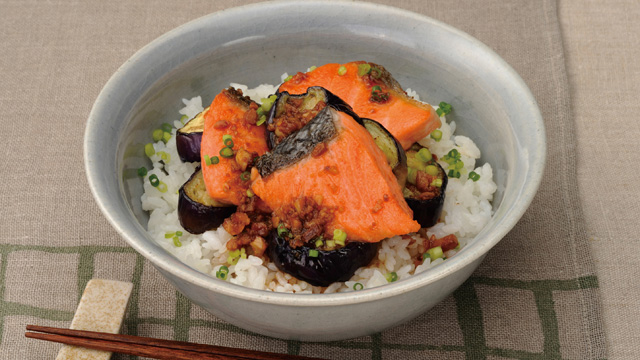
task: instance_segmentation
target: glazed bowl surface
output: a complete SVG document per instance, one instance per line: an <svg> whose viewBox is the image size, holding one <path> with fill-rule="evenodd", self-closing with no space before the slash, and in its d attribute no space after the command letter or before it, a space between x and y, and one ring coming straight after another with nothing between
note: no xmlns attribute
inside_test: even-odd
<svg viewBox="0 0 640 360"><path fill-rule="evenodd" d="M251 331L278 338L317 341L339 340L370 334L405 322L432 307L451 293L467 279L489 251L512 229L530 204L540 183L544 167L546 147L543 121L534 98L520 76L495 53L476 39L436 20L395 8L359 2L285 1L255 4L213 13L176 28L142 48L117 70L99 95L90 114L86 128L84 150L86 172L93 195L105 216L124 239L150 262L187 298L220 318ZM471 137L482 151L481 163L490 162L498 188L493 201L494 214L489 224L460 252L440 265L407 279L376 288L347 293L306 295L274 293L241 287L216 279L192 269L163 250L146 233L147 214L141 208L142 180L132 174L138 167L150 165L142 150L152 130L174 115L182 105L181 99L201 95L205 104L231 82L256 86L262 83L278 84L281 74L305 71L309 66L333 62L364 60L384 65L404 87L414 89L427 102L445 101L456 106L449 118L457 123L457 133Z"/></svg>

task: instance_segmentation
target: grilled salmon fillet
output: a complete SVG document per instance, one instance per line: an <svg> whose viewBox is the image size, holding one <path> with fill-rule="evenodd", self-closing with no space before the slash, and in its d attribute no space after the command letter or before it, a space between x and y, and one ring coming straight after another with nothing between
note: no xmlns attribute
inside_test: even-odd
<svg viewBox="0 0 640 360"><path fill-rule="evenodd" d="M386 157L367 130L350 115L327 106L312 120L299 131L289 136L270 153L260 158L252 173L252 191L264 201L274 211L302 197L312 197L320 202L322 206L334 209L333 221L326 227L330 229L340 229L346 232L349 241L376 242L386 238L418 231L421 227L413 218L413 214L404 199L396 178L387 162ZM322 146L321 151L317 151L318 146ZM310 144L316 147L310 150Z"/></svg>
<svg viewBox="0 0 640 360"><path fill-rule="evenodd" d="M304 94L310 86L322 86L349 104L360 117L370 118L379 122L407 149L414 143L428 135L442 124L434 109L428 104L415 100L407 95L399 84L383 66L362 61L357 61L344 64L326 64L306 73L299 72L279 87L278 92L286 91L291 94Z"/></svg>
<svg viewBox="0 0 640 360"><path fill-rule="evenodd" d="M212 198L222 203L239 205L250 184L250 174L246 173L248 164L253 158L263 154L268 150L266 138L266 130L264 126L256 126L258 104L243 96L240 90L230 88L224 90L214 98L209 110L204 114L205 122L201 145L201 160L203 175L207 191ZM229 136L233 145L230 149L227 145L232 144L228 141ZM207 164L206 158L209 158L210 165Z"/></svg>

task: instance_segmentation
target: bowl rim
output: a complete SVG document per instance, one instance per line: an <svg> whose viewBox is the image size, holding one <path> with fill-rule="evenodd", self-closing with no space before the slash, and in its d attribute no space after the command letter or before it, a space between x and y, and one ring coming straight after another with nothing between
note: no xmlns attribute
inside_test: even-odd
<svg viewBox="0 0 640 360"><path fill-rule="evenodd" d="M165 33L140 49L119 67L102 89L95 102L89 115L84 136L84 155L85 171L91 192L103 214L120 235L139 253L159 269L169 272L180 279L194 285L218 293L240 299L276 305L300 307L331 306L369 302L396 296L441 280L481 258L511 230L529 207L541 182L546 158L546 139L543 119L536 101L530 90L517 72L488 46L463 31L427 16L391 6L371 3L333 0L325 1L311 1L279 0L229 8L196 18ZM531 120L536 126L535 141L538 145L534 150L536 155L529 168L531 176L524 184L519 200L504 217L501 222L504 226L498 226L490 233L474 239L458 254L445 262L407 279L381 286L354 292L323 294L302 294L280 293L254 289L221 281L188 266L167 252L158 252L149 238L141 239L117 221L116 217L111 214L112 206L100 197L101 178L96 171L97 165L89 160L93 151L91 138L109 101L109 93L114 92L135 63L145 58L152 49L167 41L196 30L203 25L218 18L238 16L246 12L268 12L293 4L300 9L335 5L351 7L370 12L384 11L388 17L409 18L448 32L471 43L492 58L514 81L513 86L518 88L531 104Z"/></svg>

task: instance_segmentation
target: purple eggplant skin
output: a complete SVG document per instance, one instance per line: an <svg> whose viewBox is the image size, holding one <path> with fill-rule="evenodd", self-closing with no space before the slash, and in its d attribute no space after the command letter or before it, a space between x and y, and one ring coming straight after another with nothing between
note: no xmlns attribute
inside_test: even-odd
<svg viewBox="0 0 640 360"><path fill-rule="evenodd" d="M184 162L197 162L201 161L200 154L200 146L202 138L202 132L186 133L177 133L176 138L176 144L178 152L180 159Z"/></svg>
<svg viewBox="0 0 640 360"><path fill-rule="evenodd" d="M409 197L405 197L405 200L413 212L413 218L420 224L422 228L429 228L437 223L441 215L444 203L446 187L448 182L448 178L444 170L435 160L432 164L438 166L442 180L442 184L439 196L426 200L420 200Z"/></svg>
<svg viewBox="0 0 640 360"><path fill-rule="evenodd" d="M204 115L208 110L210 108L206 108L192 119L188 121L185 125L176 132L176 146L180 159L184 162L200 162L201 160L200 149L205 120Z"/></svg>
<svg viewBox="0 0 640 360"><path fill-rule="evenodd" d="M379 243L350 242L344 247L334 250L316 250L319 256L315 257L308 256L311 248L304 246L296 248L292 248L287 240L278 235L276 230L272 230L268 237L268 245L266 253L279 269L314 286L320 286L324 287L336 282L346 281L350 279L358 268L368 265L377 255Z"/></svg>
<svg viewBox="0 0 640 360"><path fill-rule="evenodd" d="M209 230L215 229L221 225L225 219L236 211L236 207L218 203L207 195L201 170L199 166L189 179L179 190L178 211L178 218L183 228L187 231L193 234L200 234Z"/></svg>

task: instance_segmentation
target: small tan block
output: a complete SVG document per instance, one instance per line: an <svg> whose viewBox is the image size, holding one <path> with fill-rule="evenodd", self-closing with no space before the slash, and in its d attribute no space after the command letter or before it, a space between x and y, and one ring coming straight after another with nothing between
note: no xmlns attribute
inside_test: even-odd
<svg viewBox="0 0 640 360"><path fill-rule="evenodd" d="M71 329L95 331L111 333L118 333L121 327L129 300L133 287L132 283L109 280L93 279L88 282L75 314L70 327ZM73 346L66 345L61 348L55 360L108 360L111 356L110 352L87 349Z"/></svg>

